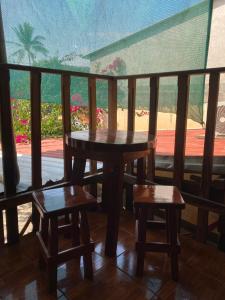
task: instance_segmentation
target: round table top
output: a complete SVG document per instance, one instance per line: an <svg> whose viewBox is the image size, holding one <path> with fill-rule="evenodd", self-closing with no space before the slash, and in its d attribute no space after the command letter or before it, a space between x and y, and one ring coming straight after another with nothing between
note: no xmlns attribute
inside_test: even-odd
<svg viewBox="0 0 225 300"><path fill-rule="evenodd" d="M85 149L90 148L91 150L110 151L144 151L155 147L155 139L153 135L151 135L147 132L135 132L118 130L114 131L110 131L107 129L98 129L95 131L87 131L89 130L81 131L77 131L69 133L66 140L67 144L73 148Z"/></svg>

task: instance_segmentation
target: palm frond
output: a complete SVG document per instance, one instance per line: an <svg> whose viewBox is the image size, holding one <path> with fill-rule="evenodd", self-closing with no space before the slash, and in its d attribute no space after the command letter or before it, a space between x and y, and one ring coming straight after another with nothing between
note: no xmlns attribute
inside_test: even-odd
<svg viewBox="0 0 225 300"><path fill-rule="evenodd" d="M43 36L39 35L35 36L33 39L33 41L37 41L42 42L40 41L45 41L45 38Z"/></svg>
<svg viewBox="0 0 225 300"><path fill-rule="evenodd" d="M35 51L40 53L46 55L48 54L48 50L44 47L39 45L36 45L31 48L35 50Z"/></svg>
<svg viewBox="0 0 225 300"><path fill-rule="evenodd" d="M24 49L20 49L14 52L9 56L13 56L11 57L16 56L17 56L18 60L17 58L18 63L19 63L23 60L25 56L25 52Z"/></svg>

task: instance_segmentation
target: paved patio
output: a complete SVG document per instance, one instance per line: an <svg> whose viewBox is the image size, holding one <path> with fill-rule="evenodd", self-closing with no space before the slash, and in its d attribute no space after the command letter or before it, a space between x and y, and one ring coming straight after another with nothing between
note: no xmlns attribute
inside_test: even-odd
<svg viewBox="0 0 225 300"><path fill-rule="evenodd" d="M203 153L205 129L191 129L187 130L186 141L186 153L185 151L186 156L201 156ZM174 151L175 131L171 130L161 130L157 132L157 154L162 155L173 155ZM63 142L62 138L51 138L42 140L42 156L46 157L59 158L63 158ZM225 156L225 136L217 136L215 139L215 143L214 148L215 146L214 155L217 156ZM31 144L17 144L17 153L25 155L31 155Z"/></svg>

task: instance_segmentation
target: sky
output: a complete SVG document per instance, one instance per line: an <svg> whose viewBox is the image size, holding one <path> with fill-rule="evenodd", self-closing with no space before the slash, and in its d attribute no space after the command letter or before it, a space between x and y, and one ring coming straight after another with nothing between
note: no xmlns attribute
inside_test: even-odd
<svg viewBox="0 0 225 300"><path fill-rule="evenodd" d="M34 34L45 36L44 44L49 51L49 56L55 56L62 57L75 51L78 55L84 55L100 48L162 20L171 16L193 5L203 1L204 0L105 0L8 0L0 0L2 9L4 30L6 41L16 41L16 37L13 28L25 22L29 22L34 28ZM7 44L7 50L9 56L14 50L12 44Z"/></svg>

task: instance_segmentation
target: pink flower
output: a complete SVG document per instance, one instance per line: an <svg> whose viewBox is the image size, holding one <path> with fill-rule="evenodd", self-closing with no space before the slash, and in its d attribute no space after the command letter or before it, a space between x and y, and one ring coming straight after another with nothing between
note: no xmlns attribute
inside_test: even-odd
<svg viewBox="0 0 225 300"><path fill-rule="evenodd" d="M23 125L27 125L28 124L28 120L24 119L19 121L21 122L20 123Z"/></svg>
<svg viewBox="0 0 225 300"><path fill-rule="evenodd" d="M109 69L113 70L111 69L115 69L114 68L113 64L109 64L108 68L109 66Z"/></svg>
<svg viewBox="0 0 225 300"><path fill-rule="evenodd" d="M25 134L21 135L17 135L16 138L16 143L24 143L28 142L28 136Z"/></svg>
<svg viewBox="0 0 225 300"><path fill-rule="evenodd" d="M77 93L73 95L72 96L71 98L73 102L82 102L82 98L80 94L78 93Z"/></svg>
<svg viewBox="0 0 225 300"><path fill-rule="evenodd" d="M80 108L80 106L75 106L71 105L70 107L70 111L73 112L75 112L79 110Z"/></svg>

